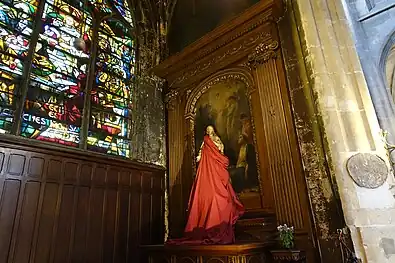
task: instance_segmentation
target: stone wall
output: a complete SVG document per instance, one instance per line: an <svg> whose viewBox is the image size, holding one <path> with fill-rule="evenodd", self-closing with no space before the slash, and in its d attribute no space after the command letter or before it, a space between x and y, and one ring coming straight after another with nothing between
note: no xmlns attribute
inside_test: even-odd
<svg viewBox="0 0 395 263"><path fill-rule="evenodd" d="M389 176L388 161L382 137L380 135L380 123L384 122L383 113L385 118L389 117L389 101L382 101L385 93L381 90L381 99L372 92L372 97L367 85L372 90L370 82L374 77L364 75L362 70L363 60L358 57L357 48L368 44L354 39L351 28L355 31L355 26L344 0L308 0L302 1L288 0L288 6L295 15L295 25L298 31L301 50L298 54L302 59L307 75L308 84L305 90L306 98L311 96L323 138L323 143L331 174L341 201L346 224L351 231L352 240L358 257L363 262L386 263L395 261L395 223L392 219L395 215L395 201L391 189L394 182L393 176ZM349 165L349 170L357 169L353 179L350 175L347 167L350 158L359 153L365 153L355 166ZM370 2L371 11L381 5L383 1ZM382 112L378 111L377 101L387 105ZM369 70L372 75L376 72ZM373 161L376 157L377 165ZM365 51L373 56L372 52ZM361 11L360 5L357 10Z"/></svg>
<svg viewBox="0 0 395 263"><path fill-rule="evenodd" d="M387 45L394 36L395 28L395 2L392 0L352 0L347 2L345 5L347 17L360 61L376 112L382 129L389 132L388 138L391 143L395 142L395 115L394 104L391 97L384 73L385 63L390 46Z"/></svg>

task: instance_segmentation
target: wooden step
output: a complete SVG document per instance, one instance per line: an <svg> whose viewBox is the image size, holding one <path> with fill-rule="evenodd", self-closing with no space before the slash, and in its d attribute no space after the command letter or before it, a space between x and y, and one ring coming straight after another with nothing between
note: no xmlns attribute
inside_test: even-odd
<svg viewBox="0 0 395 263"><path fill-rule="evenodd" d="M244 242L253 242L251 241L260 242L275 242L277 234L277 225L275 216L269 214L264 216L253 218L255 217L244 217L238 220L235 229L236 240Z"/></svg>

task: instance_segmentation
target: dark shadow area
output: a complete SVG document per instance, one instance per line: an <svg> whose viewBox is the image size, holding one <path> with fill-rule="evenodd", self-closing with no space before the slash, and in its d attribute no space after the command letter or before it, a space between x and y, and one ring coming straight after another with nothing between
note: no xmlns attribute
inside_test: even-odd
<svg viewBox="0 0 395 263"><path fill-rule="evenodd" d="M203 0L199 1L193 0L185 0L181 1L178 1L174 12L168 37L170 53L174 54L180 51L187 46L200 38L217 27L245 10L249 7L260 1L258 0L215 0L217 1Z"/></svg>

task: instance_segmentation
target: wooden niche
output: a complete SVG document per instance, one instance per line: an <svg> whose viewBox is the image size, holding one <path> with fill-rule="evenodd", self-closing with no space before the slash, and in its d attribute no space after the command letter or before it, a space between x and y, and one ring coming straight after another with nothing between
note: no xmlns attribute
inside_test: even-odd
<svg viewBox="0 0 395 263"><path fill-rule="evenodd" d="M278 34L277 21L283 10L282 1L266 0L258 3L239 16L209 33L201 39L165 61L154 70L157 75L167 80L168 88L166 97L168 121L169 183L169 220L170 236L175 237L182 235L186 217L186 208L196 169L195 158L204 133L204 127L209 124L214 125L225 146L225 153L230 159L230 172L233 184L248 212L237 224L237 239L242 240L267 240L274 231L278 223L292 225L296 228L297 244L300 240L301 248L313 246L307 194L295 131ZM248 168L241 164L239 157L240 149L246 153Z"/></svg>

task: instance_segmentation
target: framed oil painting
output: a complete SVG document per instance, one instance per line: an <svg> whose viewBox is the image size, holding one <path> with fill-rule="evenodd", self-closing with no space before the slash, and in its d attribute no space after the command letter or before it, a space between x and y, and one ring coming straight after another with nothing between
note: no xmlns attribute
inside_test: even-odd
<svg viewBox="0 0 395 263"><path fill-rule="evenodd" d="M198 152L204 136L206 127L211 124L224 144L224 153L229 159L229 171L233 188L238 194L259 193L259 184L257 164L254 142L254 138L250 111L250 107L247 95L246 85L244 82L234 79L230 79L218 83L209 88L198 100L196 105L195 126L195 152Z"/></svg>

